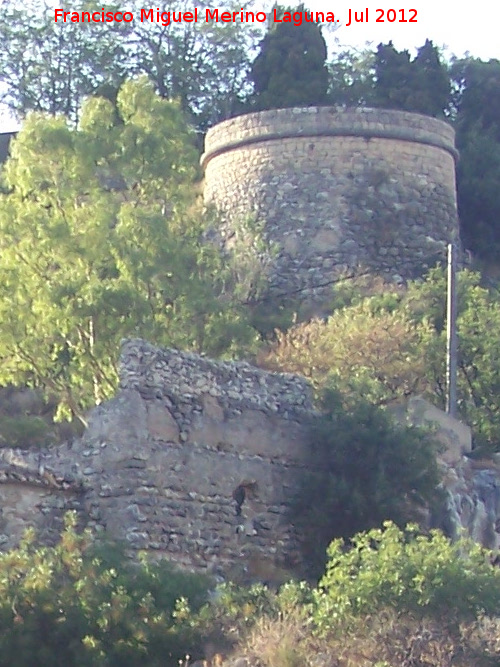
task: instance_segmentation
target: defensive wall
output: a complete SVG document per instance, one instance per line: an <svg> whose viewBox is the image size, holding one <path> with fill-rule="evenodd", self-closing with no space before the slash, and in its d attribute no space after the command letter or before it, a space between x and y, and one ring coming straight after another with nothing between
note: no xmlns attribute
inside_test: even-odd
<svg viewBox="0 0 500 667"><path fill-rule="evenodd" d="M415 113L367 108L344 109L327 107L312 107L271 110L239 116L218 124L208 131L201 163L205 174L204 194L207 203L213 203L223 215L222 240L230 238L241 220L249 217L263 224L267 239L278 247L270 278L272 291L277 294L298 293L305 299L322 293L322 286L343 271L361 268L397 281L417 276L444 257L447 243L458 238L455 167L458 154L454 146L454 130L445 122Z"/></svg>
<svg viewBox="0 0 500 667"><path fill-rule="evenodd" d="M316 471L311 463L311 421L317 418L312 406L311 390L305 379L293 375L269 373L242 362L218 362L193 354L158 348L140 339L123 342L120 361L120 389L114 398L91 411L89 427L81 439L35 450L0 448L0 550L17 545L26 527L34 527L42 543L54 543L58 538L66 510L76 510L81 526L88 526L97 535L123 540L133 554L137 549L158 557L166 557L189 569L237 578L248 583L258 579L275 583L292 570L301 570L300 541L289 512L299 487L299 479ZM420 399L414 399L395 416L401 421L434 424L445 451L442 456L445 504L433 522L455 537L464 529L480 542L494 548L500 547L500 466L481 465L464 457L471 449L470 429Z"/></svg>
<svg viewBox="0 0 500 667"><path fill-rule="evenodd" d="M309 459L308 420L313 417L311 389L306 381L298 376L268 373L242 362L216 362L194 354L159 349L141 340L128 340L123 343L120 362L120 390L114 399L92 410L89 427L81 440L33 452L0 448L0 549L16 545L25 527L34 525L44 542L56 541L65 511L72 508L79 513L81 524L124 541L129 547L168 557L186 567L217 573L237 572L240 579L252 567L294 567L300 560L297 536L287 514L297 483L297 475L302 475Z"/></svg>

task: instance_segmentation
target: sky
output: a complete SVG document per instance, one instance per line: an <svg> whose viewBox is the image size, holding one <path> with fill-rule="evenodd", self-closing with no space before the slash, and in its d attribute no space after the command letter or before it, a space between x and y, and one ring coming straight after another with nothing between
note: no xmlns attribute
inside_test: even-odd
<svg viewBox="0 0 500 667"><path fill-rule="evenodd" d="M494 58L500 59L500 2L496 0L477 0L461 4L447 0L412 0L398 3L393 0L355 0L336 3L323 0L309 0L305 5L316 11L333 11L336 19L340 19L340 27L334 32L334 38L343 45L361 48L368 42L375 48L381 42L386 43L391 39L398 50L409 49L413 56L416 47L421 46L428 37L439 47L445 47L446 56L454 55L461 56L468 53L472 56L487 60ZM365 21L347 26L350 7L352 16L363 11ZM416 9L416 22L399 22L400 18L410 19L410 9ZM396 10L396 22L389 22L387 18L388 12L391 8ZM377 22L376 18L384 18L385 22ZM366 21L366 9L368 9L368 21ZM388 18L394 18L392 12ZM377 10L384 10L384 14ZM403 15L401 9L405 10Z"/></svg>
<svg viewBox="0 0 500 667"><path fill-rule="evenodd" d="M368 47L375 49L379 43L392 40L397 49L408 49L413 56L428 37L435 45L443 49L446 57L459 56L466 54L486 60L493 58L500 59L500 0L476 0L458 8L458 4L449 0L411 0L406 4L401 0L398 4L393 0L368 0L335 2L322 0L303 0L306 7L312 11L334 12L336 31L324 30L329 45L330 55L343 47L362 49ZM0 133L16 129L15 121L0 112ZM213 0L212 7L224 10L224 0ZM186 0L186 10L196 6L196 0ZM359 19L363 11L363 22L354 22L355 11ZM387 18L394 18L391 8L395 10L396 22L390 22ZM415 18L416 22L400 22L401 18L408 19ZM151 4L144 0L144 8L150 8ZM49 0L50 4L58 6L57 0ZM350 9L353 22L348 26ZM384 22L377 22L376 18L385 18ZM168 11L168 2L161 7ZM290 4L299 4L294 0L289 0ZM261 6L272 4L264 1ZM287 0L282 0L282 4L287 4ZM258 0L254 4L260 6ZM155 7L161 5L153 3Z"/></svg>

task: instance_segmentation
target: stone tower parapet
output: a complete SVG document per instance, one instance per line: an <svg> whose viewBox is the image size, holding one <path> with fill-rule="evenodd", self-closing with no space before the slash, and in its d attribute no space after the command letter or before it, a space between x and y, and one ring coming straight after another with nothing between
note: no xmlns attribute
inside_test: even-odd
<svg viewBox="0 0 500 667"><path fill-rule="evenodd" d="M271 289L277 294L300 293L303 299L321 295L324 285L344 271L359 268L397 280L418 276L445 256L446 243L458 238L455 167L458 154L454 146L454 131L448 123L415 113L367 108L345 109L326 107L271 110L244 115L222 122L208 131L201 163L205 172L205 201L216 205L223 215L222 237L231 236L239 219L253 217L264 225L265 236L278 247L270 277Z"/></svg>

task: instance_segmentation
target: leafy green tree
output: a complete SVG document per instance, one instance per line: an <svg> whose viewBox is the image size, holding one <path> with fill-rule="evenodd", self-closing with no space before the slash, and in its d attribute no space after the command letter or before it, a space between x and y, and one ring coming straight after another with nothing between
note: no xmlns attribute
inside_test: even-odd
<svg viewBox="0 0 500 667"><path fill-rule="evenodd" d="M115 360L121 337L141 336L162 344L218 354L232 351L252 333L231 294L231 274L217 249L204 242L204 220L195 199L196 151L178 105L158 98L151 84L144 79L122 85L116 107L104 98L91 98L84 106L78 128L71 127L62 119L31 115L13 145L11 158L4 169L7 193L0 196L0 311L3 323L0 339L1 383L32 383L58 396L63 414L81 417L88 406L109 396L116 389L117 375Z"/></svg>
<svg viewBox="0 0 500 667"><path fill-rule="evenodd" d="M349 49L335 54L328 64L329 76L329 89L328 93L329 101L334 105L354 107L361 106L371 106L375 104L373 97L374 93L374 67L375 54L367 48L361 51Z"/></svg>
<svg viewBox="0 0 500 667"><path fill-rule="evenodd" d="M172 22L166 26L156 22L135 22L133 31L125 46L129 60L131 73L146 74L155 85L157 91L162 97L180 100L182 108L199 131L204 131L217 122L237 113L241 108L250 91L247 78L251 62L251 50L263 33L260 24L236 21L227 23L213 20L205 21L205 12L207 8L213 9L213 4L202 2L196 4L200 17L199 22ZM179 0L168 5L168 11L182 12L194 10L193 4L184 0ZM242 4L233 0L224 8L231 12L252 9L247 2ZM144 3L134 2L135 15L139 16Z"/></svg>
<svg viewBox="0 0 500 667"><path fill-rule="evenodd" d="M385 412L362 399L341 395L336 389L326 388L321 405L323 415L312 425L311 462L316 471L305 478L295 505L294 517L304 537L304 549L312 569L317 573L324 564L323 560L326 547L334 537L349 537L359 531L378 526L388 518L402 525L417 518L419 507L428 506L437 500L439 477L435 454L435 446L428 436L415 429L396 425Z"/></svg>
<svg viewBox="0 0 500 667"><path fill-rule="evenodd" d="M125 58L123 37L127 30L127 23L68 23L55 22L53 6L41 0L24 4L10 0L2 4L2 20L0 24L0 39L2 46L0 53L0 73L1 93L0 100L22 117L29 111L46 111L52 114L63 113L75 119L84 98L105 81L118 86L125 75ZM77 0L71 3L63 2L57 6L69 11L101 11L102 5L92 1ZM113 11L118 8L110 6L106 8Z"/></svg>
<svg viewBox="0 0 500 667"><path fill-rule="evenodd" d="M55 22L53 6L40 0L25 6L15 0L3 4L0 37L3 47L0 56L0 79L3 101L22 119L30 110L63 113L75 121L85 96L102 92L104 88L117 91L124 78L146 74L162 97L179 100L183 110L200 131L237 111L250 91L247 78L251 60L251 48L261 35L260 24L205 21L204 10L212 5L206 1L196 4L201 18L197 23L171 21L167 26L157 21L156 8L153 8L153 21L140 17L145 4L137 1L128 4L126 9L134 13L134 22L64 23L61 19ZM62 2L57 6L70 12L101 11L103 5L83 0L70 3ZM161 11L176 12L194 11L194 6L184 0L177 0ZM123 11L123 7L111 4L105 7L106 11ZM242 6L233 1L227 9L240 12Z"/></svg>
<svg viewBox="0 0 500 667"><path fill-rule="evenodd" d="M327 49L319 24L305 21L298 27L291 22L282 22L272 24L260 45L260 51L252 65L250 77L254 85L254 93L251 103L258 110L284 107L321 105L327 103L328 77L328 70L326 65ZM292 9L276 8L277 13L283 17L285 12L306 11L303 6Z"/></svg>
<svg viewBox="0 0 500 667"><path fill-rule="evenodd" d="M458 314L457 318L458 340L458 390L459 412L464 421L472 427L476 447L498 450L500 446L500 405L497 398L500 387L500 368L498 352L498 342L496 332L500 326L500 302L498 292L488 290L481 286L480 275L469 271L461 271L458 280ZM409 318L415 322L427 322L428 326L419 344L420 354L424 360L425 378L427 386L426 393L430 399L444 407L446 394L446 276L442 269L438 268L430 272L425 282L412 284L402 302Z"/></svg>

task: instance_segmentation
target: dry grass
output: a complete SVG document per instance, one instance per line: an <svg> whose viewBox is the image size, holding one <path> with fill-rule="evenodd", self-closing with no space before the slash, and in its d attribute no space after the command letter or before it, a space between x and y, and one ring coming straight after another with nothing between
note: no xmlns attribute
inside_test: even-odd
<svg viewBox="0 0 500 667"><path fill-rule="evenodd" d="M429 619L418 619L389 610L375 617L366 617L354 623L350 628L324 639L314 637L303 615L293 612L278 619L261 618L247 639L238 649L236 655L245 657L249 667L498 667L500 658L500 620L484 618L474 623L453 631L444 623Z"/></svg>
<svg viewBox="0 0 500 667"><path fill-rule="evenodd" d="M264 617L259 619L240 652L245 656L252 667L304 667L311 664L309 660L311 652L311 643L312 637L308 630L306 623L298 612L292 612L277 620Z"/></svg>

